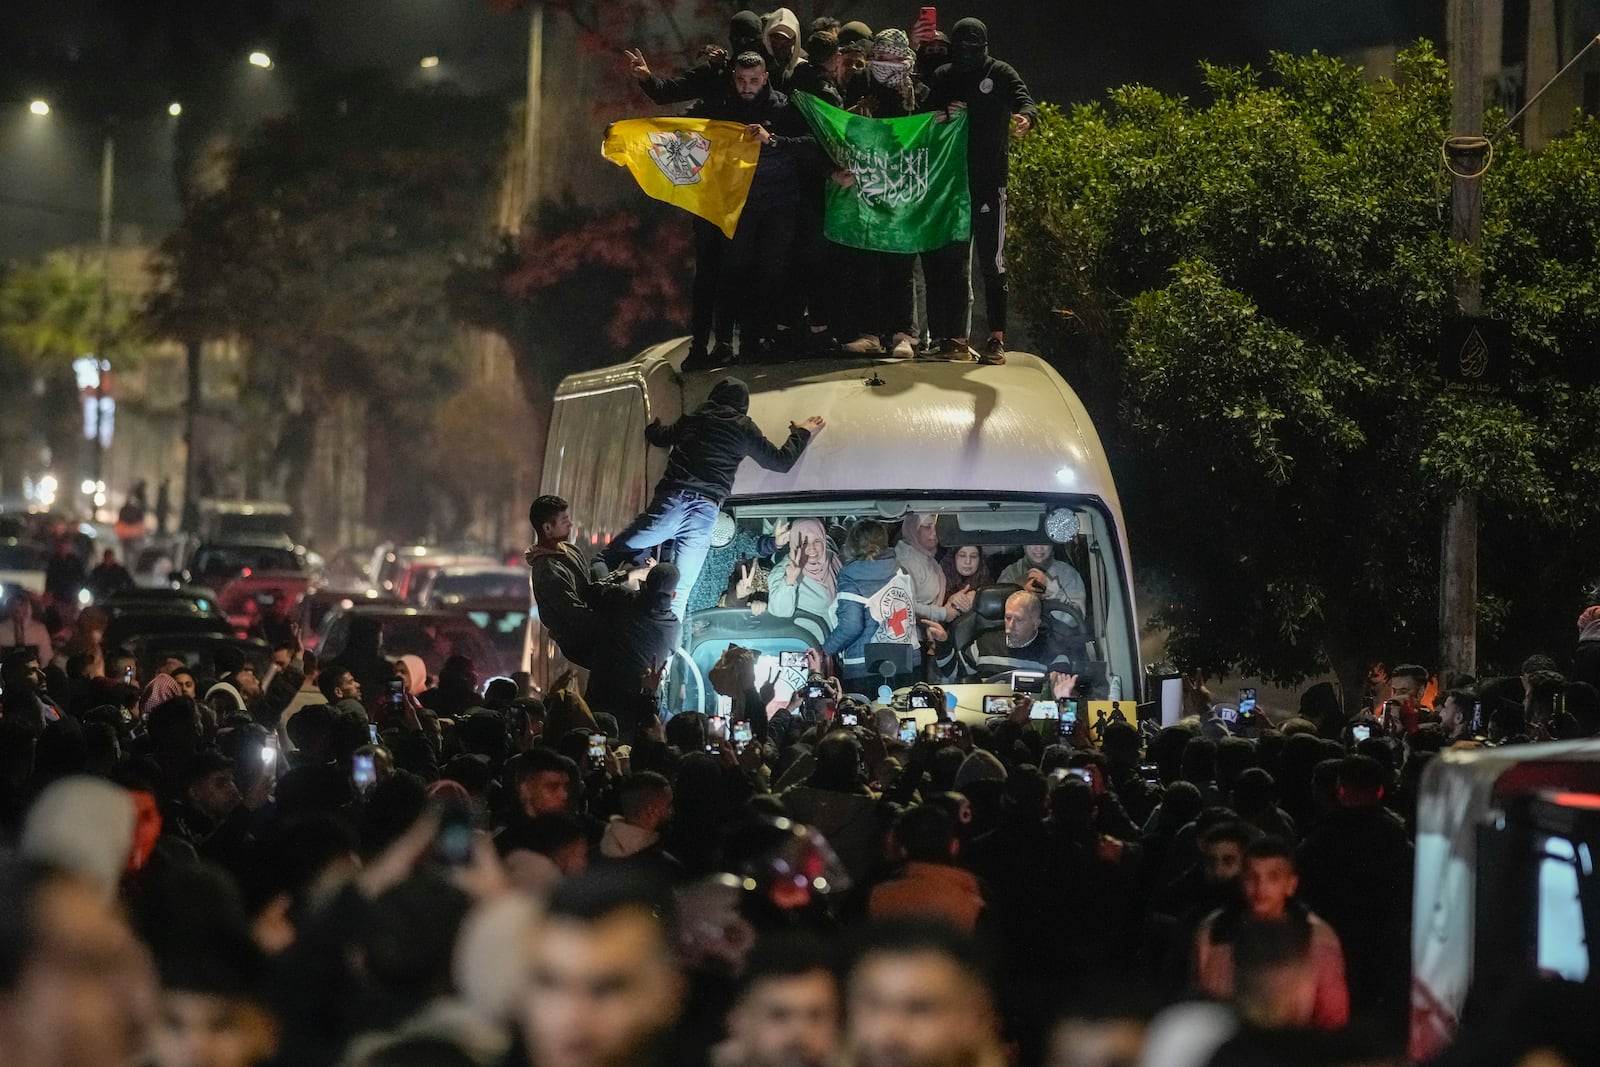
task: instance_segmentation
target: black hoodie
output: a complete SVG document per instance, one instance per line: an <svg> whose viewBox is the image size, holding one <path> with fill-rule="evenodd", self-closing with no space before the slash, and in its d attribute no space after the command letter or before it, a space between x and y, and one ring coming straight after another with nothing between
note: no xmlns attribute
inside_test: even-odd
<svg viewBox="0 0 1600 1067"><path fill-rule="evenodd" d="M1019 73L1009 64L987 56L987 29L977 19L962 19L951 35L955 53L954 60L935 71L928 82L930 90L924 106L929 110L941 110L956 102L967 104L969 119L969 180L974 189L1006 186L1012 116L1022 113L1037 125L1039 111ZM968 24L973 28L972 40L981 39L982 47L962 41Z"/></svg>
<svg viewBox="0 0 1600 1067"><path fill-rule="evenodd" d="M725 377L713 387L706 401L668 427L655 420L645 431L650 444L671 448L664 475L656 490L658 495L684 489L693 491L719 504L730 494L738 467L747 456L764 468L782 473L791 469L811 439L809 431L795 426L781 448L770 443L748 415L749 389L739 378Z"/></svg>

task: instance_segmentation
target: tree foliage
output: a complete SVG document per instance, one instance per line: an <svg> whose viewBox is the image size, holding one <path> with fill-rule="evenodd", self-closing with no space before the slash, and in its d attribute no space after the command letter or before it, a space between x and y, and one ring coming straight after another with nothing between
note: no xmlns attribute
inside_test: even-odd
<svg viewBox="0 0 1600 1067"><path fill-rule="evenodd" d="M292 468L310 455L305 429L330 393L360 393L374 416L373 448L400 452L399 469L420 469L434 403L460 379L460 332L445 307L445 284L460 257L479 244L488 228L488 207L507 124L505 108L489 101L446 93L398 89L363 77L359 83L326 85L231 149L221 185L190 198L182 225L164 242L157 262L158 292L145 313L154 330L178 338L234 337L243 341L249 358L240 400L266 436L278 425L276 441L263 441L281 467ZM416 510L424 503L413 494L387 493L394 511Z"/></svg>
<svg viewBox="0 0 1600 1067"><path fill-rule="evenodd" d="M1600 123L1591 120L1536 157L1504 141L1485 183L1484 308L1513 327L1515 375L1498 399L1468 399L1445 390L1435 350L1456 309L1454 282L1475 257L1449 240L1450 186L1439 155L1448 115L1449 83L1443 63L1426 43L1401 55L1396 79L1373 79L1331 57L1275 55L1268 71L1206 67L1206 104L1129 85L1103 103L1047 112L1036 134L1020 144L1012 173L1012 257L1022 301L1042 343L1084 393L1116 457L1137 556L1165 596L1155 619L1170 628L1170 652L1184 666L1214 672L1241 670L1291 682L1332 666L1350 684L1366 657L1432 658L1436 650L1439 518L1463 489L1482 494L1483 643L1503 663L1544 639L1568 642L1582 546L1595 532L1600 392L1591 386L1600 338L1595 286L1600 275Z"/></svg>

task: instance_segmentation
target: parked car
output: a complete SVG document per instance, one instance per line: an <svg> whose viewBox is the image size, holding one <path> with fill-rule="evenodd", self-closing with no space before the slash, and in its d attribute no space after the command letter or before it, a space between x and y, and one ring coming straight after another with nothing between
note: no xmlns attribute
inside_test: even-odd
<svg viewBox="0 0 1600 1067"><path fill-rule="evenodd" d="M242 637L250 636L264 620L281 617L285 628L292 621L301 599L306 595L311 579L310 573L302 571L263 571L235 578L222 590L220 600L222 611L237 634Z"/></svg>
<svg viewBox="0 0 1600 1067"><path fill-rule="evenodd" d="M531 601L530 570L526 567L496 566L452 566L439 568L424 579L416 599L421 607L448 608L475 601L519 601L526 607Z"/></svg>
<svg viewBox="0 0 1600 1067"><path fill-rule="evenodd" d="M187 604L200 612L221 615L220 600L217 593L208 587L187 585L175 587L169 585L161 588L134 587L117 591L104 599L100 606L111 611L130 611L132 605L154 606L159 611L163 606L171 604Z"/></svg>
<svg viewBox="0 0 1600 1067"><path fill-rule="evenodd" d="M0 583L16 586L36 595L43 595L46 577L45 567L49 552L42 544L16 537L0 538Z"/></svg>
<svg viewBox="0 0 1600 1067"><path fill-rule="evenodd" d="M321 632L318 653L325 661L336 659L344 652L349 639L353 622L358 619L372 620L381 626L381 648L389 658L412 653L422 658L430 674L437 674L447 659L457 655L470 657L481 676L508 672L498 651L472 619L461 613L427 610L405 605L375 604L359 604L329 612Z"/></svg>
<svg viewBox="0 0 1600 1067"><path fill-rule="evenodd" d="M509 674L522 668L528 636L529 618L533 608L530 596L525 594L519 598L497 599L458 602L445 610L462 614L474 624L494 647L498 656L500 673Z"/></svg>
<svg viewBox="0 0 1600 1067"><path fill-rule="evenodd" d="M325 621L331 613L361 605L397 607L403 602L369 587L346 588L331 584L310 587L297 606L293 615L301 630L301 641L308 651L319 651Z"/></svg>
<svg viewBox="0 0 1600 1067"><path fill-rule="evenodd" d="M381 545L375 550L372 563L368 569L375 587L385 593L390 593L402 599L415 602L426 579L443 568L452 567L496 568L504 562L494 551L480 546L463 545L447 546L421 544L401 546L390 544Z"/></svg>
<svg viewBox="0 0 1600 1067"><path fill-rule="evenodd" d="M305 550L286 537L276 538L259 537L247 540L219 540L202 542L193 551L179 577L180 582L206 585L219 590L234 578L261 572L310 572L311 563Z"/></svg>
<svg viewBox="0 0 1600 1067"><path fill-rule="evenodd" d="M102 639L102 646L107 652L137 643L142 644L153 638L171 639L199 635L208 635L230 639L235 636L225 617L215 610L207 611L181 601L162 602L136 602L107 606L108 620Z"/></svg>

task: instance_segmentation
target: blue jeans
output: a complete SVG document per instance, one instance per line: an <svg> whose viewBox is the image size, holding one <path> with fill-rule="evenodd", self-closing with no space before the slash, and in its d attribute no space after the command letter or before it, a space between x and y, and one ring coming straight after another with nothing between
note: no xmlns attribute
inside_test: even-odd
<svg viewBox="0 0 1600 1067"><path fill-rule="evenodd" d="M657 559L674 561L680 573L673 609L681 621L688 598L703 567L709 548L709 538L719 512L718 505L699 493L684 488L665 492L658 491L644 511L612 539L600 556L612 568L638 559L652 548ZM669 544L675 546L675 554L670 556L661 550Z"/></svg>

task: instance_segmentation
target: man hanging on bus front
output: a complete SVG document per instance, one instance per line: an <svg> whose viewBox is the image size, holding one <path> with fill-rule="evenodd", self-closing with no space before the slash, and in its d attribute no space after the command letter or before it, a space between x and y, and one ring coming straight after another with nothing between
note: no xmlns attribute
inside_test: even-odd
<svg viewBox="0 0 1600 1067"><path fill-rule="evenodd" d="M670 426L662 426L657 419L646 430L647 441L659 447L670 447L666 469L646 510L611 540L599 559L613 568L640 561L640 557L670 542L676 544L676 564L681 575L673 608L681 620L689 590L693 589L707 554L710 535L721 505L731 492L738 467L745 457L753 458L761 467L781 473L789 471L825 422L816 414L790 427L788 438L781 447L769 442L748 415L749 393L748 385L736 377L725 377L712 388L705 402Z"/></svg>

